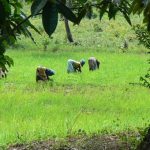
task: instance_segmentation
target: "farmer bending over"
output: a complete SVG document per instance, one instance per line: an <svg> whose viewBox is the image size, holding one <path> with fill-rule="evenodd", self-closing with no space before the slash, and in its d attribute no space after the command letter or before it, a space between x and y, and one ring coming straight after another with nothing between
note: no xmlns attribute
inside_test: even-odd
<svg viewBox="0 0 150 150"><path fill-rule="evenodd" d="M55 75L55 71L51 69L47 69L49 68L39 66L38 68L37 66L36 73L36 82L40 81L39 80L43 81L47 81L50 80L49 76Z"/></svg>
<svg viewBox="0 0 150 150"><path fill-rule="evenodd" d="M69 59L68 62L67 71L68 73L75 72L83 72L81 70L81 66L82 68L85 63L85 60L83 59L82 58L80 62L78 61L74 61L76 60Z"/></svg>
<svg viewBox="0 0 150 150"><path fill-rule="evenodd" d="M88 59L89 69L90 70L95 71L93 70L99 69L100 63L95 57L91 57Z"/></svg>

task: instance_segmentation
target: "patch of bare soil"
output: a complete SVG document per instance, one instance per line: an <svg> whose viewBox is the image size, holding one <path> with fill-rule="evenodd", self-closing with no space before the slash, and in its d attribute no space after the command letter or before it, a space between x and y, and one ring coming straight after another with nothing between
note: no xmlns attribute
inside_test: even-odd
<svg viewBox="0 0 150 150"><path fill-rule="evenodd" d="M97 136L87 137L87 136L75 138L71 137L68 138L63 141L57 141L53 140L41 141L34 142L27 144L20 144L14 145L9 147L8 150L131 150L131 143L126 142L122 140L117 136L101 136L95 135Z"/></svg>

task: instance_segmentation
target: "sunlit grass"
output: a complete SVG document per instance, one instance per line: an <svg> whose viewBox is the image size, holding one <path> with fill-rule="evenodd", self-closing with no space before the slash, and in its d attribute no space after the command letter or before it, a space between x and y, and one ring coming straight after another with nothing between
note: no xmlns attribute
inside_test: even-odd
<svg viewBox="0 0 150 150"><path fill-rule="evenodd" d="M10 70L7 79L0 80L0 145L6 145L7 143L24 142L39 139L43 139L53 137L65 137L68 132L72 134L80 129L84 130L87 134L101 132L105 130L116 132L128 129L135 129L138 127L145 127L149 122L149 115L150 111L149 107L150 103L150 94L148 89L138 86L129 85L130 82L139 83L139 77L146 72L148 65L146 61L148 57L144 54L132 54L104 53L100 53L95 51L79 52L75 52L74 50L66 51L60 51L53 53L51 51L43 52L41 50L33 51L21 51L9 50L8 55L14 58L15 64ZM37 84L35 81L35 70L38 65L43 65L56 71L56 75L52 77L54 81L45 84L41 83ZM66 70L67 64L67 59L71 58L78 60L85 57L86 63L82 69L83 73L67 74ZM88 69L87 59L91 56L95 56L100 60L101 64L100 69L90 73Z"/></svg>
<svg viewBox="0 0 150 150"><path fill-rule="evenodd" d="M88 20L84 19L79 26L70 25L75 44L69 44L66 39L64 21L59 21L57 28L51 39L45 34L39 17L35 18L31 20L41 32L41 36L36 33L31 31L38 45L34 45L31 40L21 37L17 44L8 50L7 54L14 59L15 65L10 68L7 79L0 80L0 146L21 142L21 143L39 139L42 140L53 137L64 138L68 133L73 134L80 129L85 131L87 134L100 133L106 130L109 132L116 132L130 129L135 130L140 127L144 127L149 124L150 104L150 91L142 86L129 84L130 83L139 83L139 78L146 73L148 66L146 62L149 57L146 55L147 49L139 45L134 32L132 29L120 15L116 20L109 21L106 16L101 22L97 19ZM56 75L52 77L53 82L43 83L36 83L35 78L35 73L37 65L42 65L55 70ZM84 58L87 62L82 69L82 73L67 74L67 60L70 58L77 60ZM87 61L90 56L95 56L101 63L100 69L89 73ZM129 46L124 53L121 47L126 38ZM46 40L49 41L47 50L44 50L43 42ZM134 18L133 25L140 23L140 18ZM29 13L27 5L26 11Z"/></svg>

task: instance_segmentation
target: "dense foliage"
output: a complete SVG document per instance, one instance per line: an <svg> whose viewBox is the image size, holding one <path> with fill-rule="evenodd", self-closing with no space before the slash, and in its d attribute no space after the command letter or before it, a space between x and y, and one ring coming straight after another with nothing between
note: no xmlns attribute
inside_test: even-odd
<svg viewBox="0 0 150 150"><path fill-rule="evenodd" d="M6 66L8 65L9 66L13 65L13 61L9 56L5 55L6 46L11 45L17 40L17 36L23 34L27 37L30 37L34 42L34 40L31 33L28 28L29 27L30 27L39 33L39 31L31 24L29 20L25 19L28 17L22 11L22 9L23 7L21 2L14 0L0 0L0 67L4 69L5 70L7 70ZM25 23L20 23L23 22Z"/></svg>

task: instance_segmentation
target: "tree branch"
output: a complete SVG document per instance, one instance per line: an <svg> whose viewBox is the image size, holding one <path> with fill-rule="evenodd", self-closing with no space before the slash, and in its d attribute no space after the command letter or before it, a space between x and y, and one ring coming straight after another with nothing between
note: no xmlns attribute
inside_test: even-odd
<svg viewBox="0 0 150 150"><path fill-rule="evenodd" d="M25 22L30 18L33 16L31 15L29 15L29 16L25 18L22 22L18 23L17 26L14 27L12 31L13 32L16 30ZM38 15L43 14L41 13L37 13L39 14L35 14Z"/></svg>

